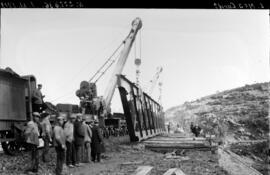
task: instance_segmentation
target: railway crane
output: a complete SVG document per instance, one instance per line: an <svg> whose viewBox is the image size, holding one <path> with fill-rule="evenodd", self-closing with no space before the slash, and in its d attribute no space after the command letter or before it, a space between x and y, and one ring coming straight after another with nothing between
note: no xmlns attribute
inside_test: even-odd
<svg viewBox="0 0 270 175"><path fill-rule="evenodd" d="M104 126L104 117L105 117L110 113L110 109L111 101L115 91L117 84L117 75L120 75L122 72L135 39L138 31L140 30L142 26L142 22L140 18L135 18L132 22L132 27L127 37L126 37L122 43L124 45L111 77L105 91L104 96L101 96L97 97L96 88L95 82L91 82L92 78L88 81L82 81L80 85L80 89L76 91L76 95L80 98L80 105L84 114L88 114L97 115L100 123L100 126ZM101 76L105 73L110 66L115 62L115 60L111 61L110 59L100 68L103 68L108 62L109 66L108 65L105 69L105 71L101 72ZM96 72L96 74L94 76L98 74ZM99 75L98 80L100 77Z"/></svg>

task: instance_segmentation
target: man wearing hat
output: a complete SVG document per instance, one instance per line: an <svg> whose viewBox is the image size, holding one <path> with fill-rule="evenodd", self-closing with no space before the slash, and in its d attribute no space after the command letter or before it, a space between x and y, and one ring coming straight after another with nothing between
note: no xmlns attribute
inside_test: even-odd
<svg viewBox="0 0 270 175"><path fill-rule="evenodd" d="M40 122L42 129L42 138L44 142L44 146L43 150L42 157L43 162L48 162L49 160L48 156L49 150L49 143L52 142L52 127L49 120L50 115L47 113L43 113L39 116L41 116L41 124Z"/></svg>
<svg viewBox="0 0 270 175"><path fill-rule="evenodd" d="M42 95L41 91L42 85L40 84L38 84L38 88L33 91L32 96L33 106L33 110L34 112L38 112L41 113L43 109L43 98L46 96Z"/></svg>
<svg viewBox="0 0 270 175"><path fill-rule="evenodd" d="M94 126L92 128L92 137L91 148L92 152L91 150L92 161L95 162L95 161L100 162L101 148L101 144L103 144L103 140L100 127L99 128L99 124L98 120L95 120L94 122Z"/></svg>
<svg viewBox="0 0 270 175"><path fill-rule="evenodd" d="M73 168L75 166L76 160L76 153L74 141L74 123L76 119L76 116L73 114L68 114L68 120L65 124L64 127L64 132L66 136L66 145L67 149L66 154L66 163L68 167Z"/></svg>
<svg viewBox="0 0 270 175"><path fill-rule="evenodd" d="M76 153L76 164L74 165L79 166L80 166L82 161L82 157L84 142L85 133L84 128L82 125L82 114L77 114L77 118L74 124L74 138Z"/></svg>
<svg viewBox="0 0 270 175"><path fill-rule="evenodd" d="M84 162L89 163L90 163L91 155L90 156L91 150L91 145L92 131L90 127L86 122L86 117L84 114L82 118L84 130L85 131L84 144L84 155L83 153L84 157Z"/></svg>
<svg viewBox="0 0 270 175"><path fill-rule="evenodd" d="M57 155L56 169L55 170L56 175L61 175L63 169L64 161L65 163L65 159L66 143L65 145L66 139L63 127L62 129L62 126L64 122L64 117L61 115L60 114L57 118L56 124L53 131L54 133L54 137L53 141Z"/></svg>
<svg viewBox="0 0 270 175"><path fill-rule="evenodd" d="M33 114L33 120L29 121L27 124L27 126L24 133L26 141L27 145L28 144L31 151L31 167L25 171L27 171L38 172L39 158L38 151L39 141L39 137L40 133L38 125L40 116L39 113L35 112Z"/></svg>

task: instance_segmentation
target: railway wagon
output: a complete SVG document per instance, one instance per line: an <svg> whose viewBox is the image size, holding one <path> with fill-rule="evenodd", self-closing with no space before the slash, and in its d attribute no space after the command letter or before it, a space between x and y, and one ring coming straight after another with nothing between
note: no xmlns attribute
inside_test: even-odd
<svg viewBox="0 0 270 175"><path fill-rule="evenodd" d="M32 75L24 76L20 76L14 72L10 69L0 69L0 141L3 149L6 154L13 155L22 150L24 146L23 138L22 136L25 125L28 121L32 119L32 105L31 101L32 97L31 96L32 92L36 87L36 78Z"/></svg>

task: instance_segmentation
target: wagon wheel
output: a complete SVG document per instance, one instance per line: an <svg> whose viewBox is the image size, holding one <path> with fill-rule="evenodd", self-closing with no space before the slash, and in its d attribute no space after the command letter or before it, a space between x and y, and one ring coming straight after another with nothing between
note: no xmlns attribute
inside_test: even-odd
<svg viewBox="0 0 270 175"><path fill-rule="evenodd" d="M18 155L23 149L23 145L19 142L15 141L5 141L7 142L2 142L1 144L3 149L6 154L14 156L14 155Z"/></svg>

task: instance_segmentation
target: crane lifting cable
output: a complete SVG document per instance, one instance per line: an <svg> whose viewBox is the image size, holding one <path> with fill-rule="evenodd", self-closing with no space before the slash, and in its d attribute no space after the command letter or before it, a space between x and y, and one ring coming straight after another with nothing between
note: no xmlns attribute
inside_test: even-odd
<svg viewBox="0 0 270 175"><path fill-rule="evenodd" d="M139 32L140 39L139 40L139 56L138 58L136 54L137 50L136 48L137 43L135 38L134 47L134 55L135 59L134 62L136 66L136 84L139 88L140 86L140 73L141 73L140 69L141 61L141 29Z"/></svg>
<svg viewBox="0 0 270 175"><path fill-rule="evenodd" d="M121 52L116 58L114 57L117 52L125 42L126 41L123 41L112 54L98 70L90 79L87 83L87 81L82 81L80 84L80 89L76 91L76 95L81 99L82 98L88 98L92 99L96 97L97 97L97 89L96 84L98 80L102 77L113 64L120 56Z"/></svg>
<svg viewBox="0 0 270 175"><path fill-rule="evenodd" d="M154 89L156 85L160 75L163 69L162 67L158 67L157 70L156 74L155 74L153 79L150 81L151 83L150 89L149 89L148 93L151 95L153 91L153 89Z"/></svg>
<svg viewBox="0 0 270 175"><path fill-rule="evenodd" d="M101 72L100 76L94 81L94 83L98 83L97 82L107 71L113 64L114 62L115 64L115 61L120 57L120 53L116 58L117 59L111 60L111 61L109 65L107 66L105 70ZM89 82L90 82L90 81L89 80Z"/></svg>
<svg viewBox="0 0 270 175"><path fill-rule="evenodd" d="M94 79L97 75L98 77L97 80L93 82L95 82L96 83L105 73L112 65L115 61L113 58L113 57L116 53L121 47L124 43L124 41L122 42L121 43L113 53L105 62L98 70L90 79L88 82L91 83L93 79ZM105 67L107 66L104 71L101 70ZM98 74L101 73L101 75L99 75L99 77Z"/></svg>

